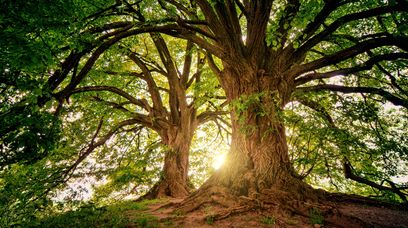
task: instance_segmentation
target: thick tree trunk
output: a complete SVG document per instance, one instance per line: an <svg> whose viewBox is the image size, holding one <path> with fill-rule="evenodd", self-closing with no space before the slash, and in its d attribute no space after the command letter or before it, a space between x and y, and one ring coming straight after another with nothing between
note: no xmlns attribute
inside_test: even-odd
<svg viewBox="0 0 408 228"><path fill-rule="evenodd" d="M156 185L155 194L154 198L169 197L182 198L188 195L190 191L188 184L188 166L189 150L191 142L191 137L183 138L182 135L184 134L177 134L175 141L168 145L169 148L165 155L164 161L163 172L161 179Z"/></svg>
<svg viewBox="0 0 408 228"><path fill-rule="evenodd" d="M190 211L200 206L197 201L203 203L216 201L228 207L235 207L237 201L241 199L265 203L276 203L283 202L317 200L317 194L311 187L296 177L289 158L284 125L281 114L287 94L291 92L287 82L280 82L278 77L271 75L263 75L260 71L242 70L238 71L225 68L221 77L222 85L232 106L231 118L232 122L232 142L230 151L223 166L193 195L184 204L183 210Z"/></svg>
<svg viewBox="0 0 408 228"><path fill-rule="evenodd" d="M168 197L179 198L183 198L189 194L190 190L188 183L188 161L189 143L183 143L183 145L179 145L175 148L169 148L165 154L163 170L162 171L162 175L158 183L156 183L153 187L142 199L150 199Z"/></svg>
<svg viewBox="0 0 408 228"><path fill-rule="evenodd" d="M264 75L262 71L242 71L238 77L236 71L225 69L223 77L223 84L228 98L233 105L232 110L232 123L233 129L232 146L226 164L214 178L216 182L221 183L226 186L236 195L241 195L250 196L254 194L258 194L266 190L274 189L289 192L300 195L304 192L306 185L296 178L289 159L284 125L281 116L281 112L290 90L289 83L281 81L279 75Z"/></svg>
<svg viewBox="0 0 408 228"><path fill-rule="evenodd" d="M190 115L184 115L189 118L182 118L179 127L173 126L161 132L162 141L168 148L165 154L162 174L160 179L147 194L140 199L150 199L167 197L180 198L186 197L191 191L192 187L188 182L189 152L191 143L196 125L195 117L190 118Z"/></svg>

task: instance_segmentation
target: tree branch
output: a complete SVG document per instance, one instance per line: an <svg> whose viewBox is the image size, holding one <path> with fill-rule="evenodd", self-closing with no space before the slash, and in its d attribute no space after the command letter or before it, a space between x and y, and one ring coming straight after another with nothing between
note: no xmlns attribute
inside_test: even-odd
<svg viewBox="0 0 408 228"><path fill-rule="evenodd" d="M362 64L353 67L340 69L338 70L328 72L320 73L318 72L314 73L310 73L299 78L295 80L295 84L296 86L304 84L313 80L315 80L334 77L337 76L345 76L358 72L371 69L372 67L382 61L390 61L402 58L407 59L408 59L408 53L391 53L389 54L379 55L371 57L369 60Z"/></svg>
<svg viewBox="0 0 408 228"><path fill-rule="evenodd" d="M340 51L331 55L325 56L317 60L307 63L298 66L292 69L292 75L295 77L303 73L310 71L319 69L326 66L333 65L337 63L341 62L358 55L376 48L384 46L399 45L400 41L399 41L393 37L383 37L381 38L376 38L368 40L358 43L353 46L346 49ZM400 57L405 57L405 55L401 54ZM408 38L406 41L408 42Z"/></svg>
<svg viewBox="0 0 408 228"><path fill-rule="evenodd" d="M134 53L129 53L128 56L133 62L137 64L142 71L144 76L142 79L146 81L148 88L153 104L153 108L156 110L165 110L162 99L159 92L159 89L150 71L144 62Z"/></svg>
<svg viewBox="0 0 408 228"><path fill-rule="evenodd" d="M390 191L396 194L406 203L408 202L406 194L400 191L400 189L396 187L395 183L394 183L389 180L386 181L390 183L391 187L389 187L382 185L376 183L367 179L361 177L353 173L352 168L350 162L344 160L343 164L344 170L344 174L347 179L350 179L360 183L362 183L377 189L380 190L386 191Z"/></svg>
<svg viewBox="0 0 408 228"><path fill-rule="evenodd" d="M128 100L133 104L134 104L144 109L149 112L153 109L149 106L148 102L144 99L137 99L131 95L124 91L116 87L110 86L85 86L83 87L76 88L72 90L71 90L69 95L75 94L78 93L93 91L108 91L116 94L127 99Z"/></svg>
<svg viewBox="0 0 408 228"><path fill-rule="evenodd" d="M344 25L349 22L372 17L396 11L403 12L408 8L407 4L402 1L398 1L398 3L394 5L379 7L371 9L356 13L348 14L338 19L332 23L326 28L321 32L312 37L297 49L297 50L293 55L294 60L303 59L306 53L313 47L322 41L328 36L338 29L340 27ZM315 25L310 27L314 27L316 29L309 29L308 34L312 31L317 29Z"/></svg>
<svg viewBox="0 0 408 228"><path fill-rule="evenodd" d="M203 124L209 121L214 121L217 117L221 115L225 115L229 114L229 111L205 111L197 116L198 124L199 125Z"/></svg>
<svg viewBox="0 0 408 228"><path fill-rule="evenodd" d="M283 48L287 40L287 37L290 26L286 25L290 25L293 20L298 12L299 12L300 6L300 1L298 0L288 0L288 2L284 11L284 15L280 18L279 22L279 26L277 30L277 34L280 34L281 42L281 47Z"/></svg>
<svg viewBox="0 0 408 228"><path fill-rule="evenodd" d="M322 91L326 90L335 92L348 93L362 93L375 94L380 96L397 106L402 106L406 108L408 108L408 101L405 99L398 97L394 95L389 92L379 88L367 87L351 87L336 85L328 84L324 84L326 85L319 85L307 87L300 87L296 89L296 91L303 92L307 92Z"/></svg>
<svg viewBox="0 0 408 228"><path fill-rule="evenodd" d="M98 125L98 127L90 143L87 145L86 150L80 153L78 159L66 170L62 173L63 182L66 182L69 177L75 170L81 162L91 154L94 150L100 146L102 146L108 140L121 128L128 125L137 124L138 122L137 120L133 119L129 119L121 122L111 129L107 134L102 137L96 142L95 141L95 140L101 129L103 123L102 118Z"/></svg>
<svg viewBox="0 0 408 228"><path fill-rule="evenodd" d="M166 32L170 33L175 30L179 30L178 26L174 24L167 24L169 25L157 26L146 26L129 30L127 30L117 35L101 44L92 54L86 62L79 73L78 73L77 77L71 79L70 83L61 91L57 93L59 97L65 97L67 93L68 95L70 90L74 89L82 80L88 73L90 71L97 60L104 52L119 41L125 38L136 35L144 33L155 32L162 32L166 33Z"/></svg>

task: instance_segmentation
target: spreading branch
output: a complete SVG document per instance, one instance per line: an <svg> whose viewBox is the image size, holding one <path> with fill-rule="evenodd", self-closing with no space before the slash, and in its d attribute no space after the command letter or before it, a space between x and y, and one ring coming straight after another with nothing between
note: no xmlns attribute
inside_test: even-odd
<svg viewBox="0 0 408 228"><path fill-rule="evenodd" d="M375 94L380 96L397 106L404 106L402 107L408 108L408 100L406 99L401 98L385 90L379 88L369 87L352 87L336 85L328 84L324 84L326 85L319 85L307 87L300 87L296 89L296 91L303 92L325 91L323 90L330 91L344 93L360 93Z"/></svg>
<svg viewBox="0 0 408 228"><path fill-rule="evenodd" d="M369 18L381 15L392 12L404 12L408 8L408 4L403 1L398 1L398 3L394 5L383 6L363 11L356 13L348 14L336 20L328 26L321 32L313 36L297 49L293 56L295 62L300 59L303 59L308 51L316 45L321 42L327 37L337 30L337 29L346 24L353 21ZM319 22L314 25L311 25L306 34L311 34L316 31L318 27L322 22ZM323 19L329 15L324 15ZM306 35L307 38L310 35Z"/></svg>
<svg viewBox="0 0 408 228"><path fill-rule="evenodd" d="M343 164L344 170L344 174L347 179L350 179L355 181L359 183L362 183L382 191L390 191L396 194L406 203L408 202L407 198L407 194L403 193L404 192L400 191L407 188L401 188L397 187L395 183L389 180L387 180L391 187L386 186L378 184L365 178L359 176L355 174L354 175L353 169L349 161L344 161Z"/></svg>
<svg viewBox="0 0 408 228"><path fill-rule="evenodd" d="M309 71L315 70L331 65L333 65L346 60L354 57L358 55L376 48L386 46L393 46L393 45L401 47L401 43L400 38L390 37L380 37L382 38L377 38L364 41L356 44L351 47L345 49L333 54L326 56L314 61L300 65L296 67L292 70L293 77L300 75ZM408 39L405 38L406 42Z"/></svg>
<svg viewBox="0 0 408 228"><path fill-rule="evenodd" d="M313 80L315 80L334 77L337 76L345 76L362 71L372 69L373 66L378 66L377 64L383 61L391 61L396 60L401 58L406 59L408 59L408 53L391 53L389 54L379 55L371 57L369 60L362 64L353 67L336 70L328 72L320 73L321 72L310 73L303 76L295 80L295 84L296 86L304 84Z"/></svg>
<svg viewBox="0 0 408 228"><path fill-rule="evenodd" d="M85 87L81 87L73 89L70 93L70 95L74 94L79 93L94 91L108 91L116 94L120 96L125 98L133 104L134 104L144 109L149 112L151 111L152 107L150 107L146 99L137 99L131 95L124 91L116 87L110 86L83 86Z"/></svg>
<svg viewBox="0 0 408 228"><path fill-rule="evenodd" d="M353 168L346 156L343 163L343 170L345 178L353 180L359 183L361 183L377 189L383 191L390 191L398 195L404 202L408 202L407 199L407 195L400 190L408 189L408 187L399 187L393 182L389 180L384 180L390 184L390 187L386 186L382 184L378 184L372 181L357 175L353 172ZM333 119L326 109L322 107L319 103L300 97L296 97L295 100L308 107L320 114L329 124L331 128L336 129L340 129L336 125Z"/></svg>

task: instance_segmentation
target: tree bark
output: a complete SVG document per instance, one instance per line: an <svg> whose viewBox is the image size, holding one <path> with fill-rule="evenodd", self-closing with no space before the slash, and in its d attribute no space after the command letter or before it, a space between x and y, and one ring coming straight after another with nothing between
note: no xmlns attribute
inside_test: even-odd
<svg viewBox="0 0 408 228"><path fill-rule="evenodd" d="M308 186L300 180L296 178L289 158L284 125L280 115L284 105L287 94L291 92L290 86L287 82L281 81L279 75L265 75L262 71L246 70L239 70L238 76L236 70L226 69L222 77L224 88L228 98L233 105L232 110L232 146L225 166L220 170L219 174L213 177L216 181L228 187L234 195L252 196L263 192L269 189L279 189L300 196L300 192L304 192Z"/></svg>
<svg viewBox="0 0 408 228"><path fill-rule="evenodd" d="M235 65L234 69L225 66L220 78L221 83L229 101L232 105L231 117L232 125L232 141L230 151L223 166L195 193L185 201L181 208L184 212L196 209L204 203L215 201L230 208L236 206L237 201L244 198L251 201L275 204L281 202L285 206L291 207L289 201L318 201L318 195L314 189L297 177L289 158L284 125L280 115L285 103L286 97L291 91L290 83L281 80L279 75L266 74L262 71L250 69L238 69ZM240 205L248 205L247 201Z"/></svg>
<svg viewBox="0 0 408 228"><path fill-rule="evenodd" d="M163 143L167 146L167 150L165 154L162 174L160 179L147 194L140 198L142 199L150 199L167 197L180 198L184 198L190 193L192 188L189 184L188 178L189 152L191 143L197 124L195 114L195 110L191 109L192 110L184 110L179 126L172 126L160 132Z"/></svg>

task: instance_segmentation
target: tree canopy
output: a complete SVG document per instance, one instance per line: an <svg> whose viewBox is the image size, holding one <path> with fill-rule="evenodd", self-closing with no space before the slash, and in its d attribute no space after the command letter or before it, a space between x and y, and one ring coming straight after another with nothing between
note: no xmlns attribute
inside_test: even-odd
<svg viewBox="0 0 408 228"><path fill-rule="evenodd" d="M330 193L318 191L316 187L332 192L356 193L394 202L407 202L407 179L408 151L408 80L408 2L404 0L311 0L193 0L147 0L73 1L30 1L23 3L3 1L0 19L1 106L0 111L0 190L7 199L1 200L5 208L11 208L17 200L24 207L41 198L46 204L49 193L75 175L77 167L83 163L82 171L110 177L112 181L96 191L98 195L111 185L126 186L135 191L167 178L171 187L183 180L182 188L166 187L161 191L188 194L188 166L196 170L187 157L194 154L189 144L198 145L199 137L193 135L197 128L208 134L230 135L230 150L222 167L180 205L181 210L187 212L214 201L231 208L238 204L249 210L249 202L319 202L330 198ZM44 186L19 193L12 189L24 189L23 185L41 179ZM164 173L179 173L182 178L170 178L171 174L159 175L160 166ZM208 152L197 155L204 159L212 156ZM95 161L104 165L95 169ZM230 118L225 117L228 104ZM95 151L99 152L94 156L88 156Z"/></svg>

